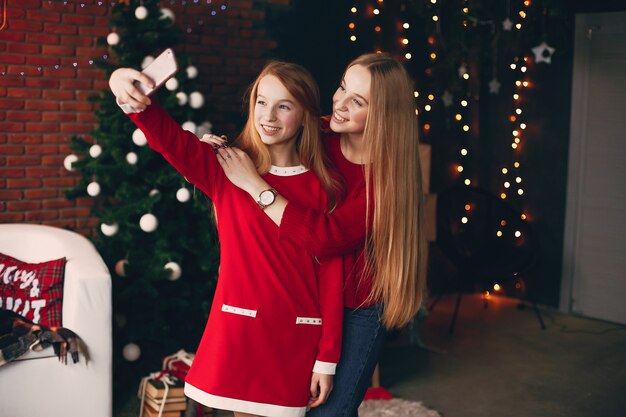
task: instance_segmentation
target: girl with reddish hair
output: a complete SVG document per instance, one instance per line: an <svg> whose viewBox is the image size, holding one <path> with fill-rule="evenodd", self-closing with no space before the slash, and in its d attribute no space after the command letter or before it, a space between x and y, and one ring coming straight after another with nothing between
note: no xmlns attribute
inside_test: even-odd
<svg viewBox="0 0 626 417"><path fill-rule="evenodd" d="M133 83L137 81L152 86L152 80L134 69L124 68L116 70L110 78L110 86L120 106L131 107L129 117L144 133L151 147L162 154L184 177L205 193L214 202L221 248L219 277L208 322L185 383L185 394L200 403L217 409L234 411L235 416L303 417L307 409L325 402L332 387L333 374L340 355L343 305L342 258L315 257L299 246L279 241L279 228L263 213L274 204L276 195L284 196L304 207L322 211L333 210L338 200L340 186L328 167L323 145L319 139L319 93L316 83L304 68L291 63L269 62L249 89L249 117L243 130L234 143L248 154L250 163L265 185L253 199L227 179L212 145L199 141L195 135L182 129L160 106L138 91Z"/></svg>

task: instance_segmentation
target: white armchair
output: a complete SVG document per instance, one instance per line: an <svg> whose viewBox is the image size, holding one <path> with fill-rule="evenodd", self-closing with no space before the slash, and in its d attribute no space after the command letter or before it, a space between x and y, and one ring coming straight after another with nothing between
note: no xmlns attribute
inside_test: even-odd
<svg viewBox="0 0 626 417"><path fill-rule="evenodd" d="M51 347L39 352L28 352L17 360L0 367L0 416L15 417L112 417L112 310L110 273L98 252L89 240L74 232L54 227L31 224L0 224L0 252L29 263L42 262L63 257L67 258L63 294L62 325L78 334L83 340L89 352L90 360L87 366L82 354L78 363L74 364L70 359L66 366L58 361Z"/></svg>

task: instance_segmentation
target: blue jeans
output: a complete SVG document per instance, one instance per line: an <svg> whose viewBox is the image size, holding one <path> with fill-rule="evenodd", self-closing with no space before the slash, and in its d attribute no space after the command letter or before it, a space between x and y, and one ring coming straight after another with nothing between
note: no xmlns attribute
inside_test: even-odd
<svg viewBox="0 0 626 417"><path fill-rule="evenodd" d="M326 403L309 411L306 417L358 417L358 408L371 382L372 375L379 358L386 336L386 331L380 320L381 307L377 305L368 308L352 309L344 309L343 338L341 358L337 368L333 383L333 389Z"/></svg>

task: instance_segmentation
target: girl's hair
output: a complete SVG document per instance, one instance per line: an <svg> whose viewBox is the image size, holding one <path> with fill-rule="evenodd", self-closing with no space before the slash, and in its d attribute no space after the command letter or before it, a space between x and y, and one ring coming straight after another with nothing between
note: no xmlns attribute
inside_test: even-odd
<svg viewBox="0 0 626 417"><path fill-rule="evenodd" d="M368 205L374 203L373 216L367 220L367 232L369 257L366 261L366 271L374 272L373 285L368 301L382 300L384 305L382 321L387 328L400 327L408 323L420 308L425 286L425 266L426 242L423 224L423 209L422 178L419 154L418 123L416 115L412 80L402 64L390 56L383 54L364 54L353 61L347 66L360 65L371 72L370 99L363 137L370 163L366 165L365 174Z"/></svg>
<svg viewBox="0 0 626 417"><path fill-rule="evenodd" d="M320 139L320 96L318 86L311 74L304 68L297 64L278 61L269 61L248 90L247 97L249 110L247 122L234 143L248 154L254 162L258 172L262 175L270 171L271 161L269 150L262 141L256 129L253 116L258 93L258 87L262 78L269 75L276 76L297 102L304 109L303 125L296 144L300 162L306 167L313 170L318 176L327 195L329 208L334 209L341 196L341 184L330 160L327 156L323 144Z"/></svg>

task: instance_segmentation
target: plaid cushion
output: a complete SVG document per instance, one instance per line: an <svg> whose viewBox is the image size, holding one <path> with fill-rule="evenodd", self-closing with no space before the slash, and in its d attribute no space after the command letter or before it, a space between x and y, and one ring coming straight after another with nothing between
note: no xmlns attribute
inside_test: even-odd
<svg viewBox="0 0 626 417"><path fill-rule="evenodd" d="M4 254L0 253L0 308L13 311L36 323L48 326L62 326L62 318L63 281L66 262L66 258L62 258L45 262L33 264L26 263Z"/></svg>

